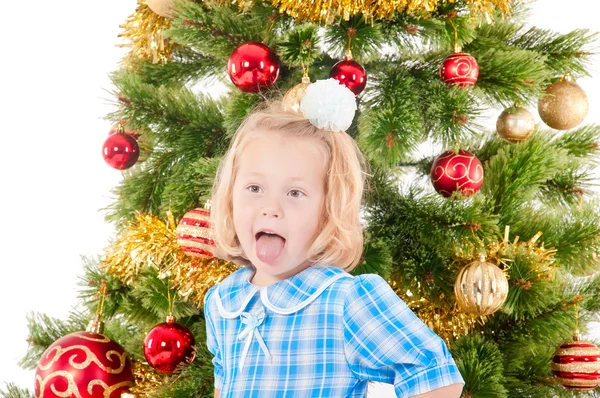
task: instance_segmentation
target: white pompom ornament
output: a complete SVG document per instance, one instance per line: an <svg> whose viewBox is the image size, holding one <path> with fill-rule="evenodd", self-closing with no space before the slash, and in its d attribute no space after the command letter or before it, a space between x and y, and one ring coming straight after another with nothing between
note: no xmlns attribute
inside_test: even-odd
<svg viewBox="0 0 600 398"><path fill-rule="evenodd" d="M354 93L335 79L331 78L326 80L318 80L307 87L304 97L300 105L302 111L305 118L309 119L312 124L319 128L336 132L341 131L345 131L351 126L357 107Z"/></svg>

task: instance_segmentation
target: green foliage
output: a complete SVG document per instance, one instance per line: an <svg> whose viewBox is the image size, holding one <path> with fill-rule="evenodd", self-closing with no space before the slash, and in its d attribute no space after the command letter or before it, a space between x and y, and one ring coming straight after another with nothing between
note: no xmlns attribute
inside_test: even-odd
<svg viewBox="0 0 600 398"><path fill-rule="evenodd" d="M503 385L504 381L503 370L503 354L496 344L481 337L476 334L472 336L466 336L456 341L451 348L451 352L465 382L463 393L473 397L484 398L500 398L509 397L508 392Z"/></svg>
<svg viewBox="0 0 600 398"><path fill-rule="evenodd" d="M36 396L27 389L23 389L19 387L12 383L6 383L6 391L0 389L0 396L4 398L34 398Z"/></svg>

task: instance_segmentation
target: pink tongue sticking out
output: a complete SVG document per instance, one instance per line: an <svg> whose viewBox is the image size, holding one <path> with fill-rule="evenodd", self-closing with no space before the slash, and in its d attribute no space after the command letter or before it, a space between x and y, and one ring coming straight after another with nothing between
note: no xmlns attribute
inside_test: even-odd
<svg viewBox="0 0 600 398"><path fill-rule="evenodd" d="M272 263L278 258L282 251L285 244L285 240L278 235L263 234L257 239L256 246L257 256L262 262L267 263Z"/></svg>

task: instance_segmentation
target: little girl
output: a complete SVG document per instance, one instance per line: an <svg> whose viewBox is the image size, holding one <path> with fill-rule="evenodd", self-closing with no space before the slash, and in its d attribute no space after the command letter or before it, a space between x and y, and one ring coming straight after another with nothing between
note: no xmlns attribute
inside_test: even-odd
<svg viewBox="0 0 600 398"><path fill-rule="evenodd" d="M363 240L359 214L364 190L366 163L353 138L345 133L354 115L355 102L353 92L331 80L310 86L302 103L303 113L283 110L281 102L273 102L249 115L233 137L232 143L219 168L213 189L211 214L218 256L244 266L210 289L204 299L208 349L213 353L215 397L251 397L264 398L305 397L365 397L369 380L393 384L397 397L459 397L464 382L444 342L418 319L382 278L374 273L354 277L348 273L360 262ZM329 98L329 104L317 103L325 97ZM354 107L347 106L350 94Z"/></svg>

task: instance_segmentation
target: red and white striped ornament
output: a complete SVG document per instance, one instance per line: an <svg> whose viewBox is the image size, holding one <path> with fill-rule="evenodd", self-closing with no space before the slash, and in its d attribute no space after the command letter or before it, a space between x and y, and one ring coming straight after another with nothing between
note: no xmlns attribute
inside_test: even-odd
<svg viewBox="0 0 600 398"><path fill-rule="evenodd" d="M210 220L210 212L209 208L196 208L186 213L180 221L176 230L179 245L184 252L191 256L201 258L210 258L214 257L214 252L215 244L212 231L213 226Z"/></svg>
<svg viewBox="0 0 600 398"><path fill-rule="evenodd" d="M552 359L552 370L554 376L562 386L571 391L587 391L596 388L600 383L600 348L588 341L581 340L581 337L577 332L572 341L568 341L557 348Z"/></svg>

